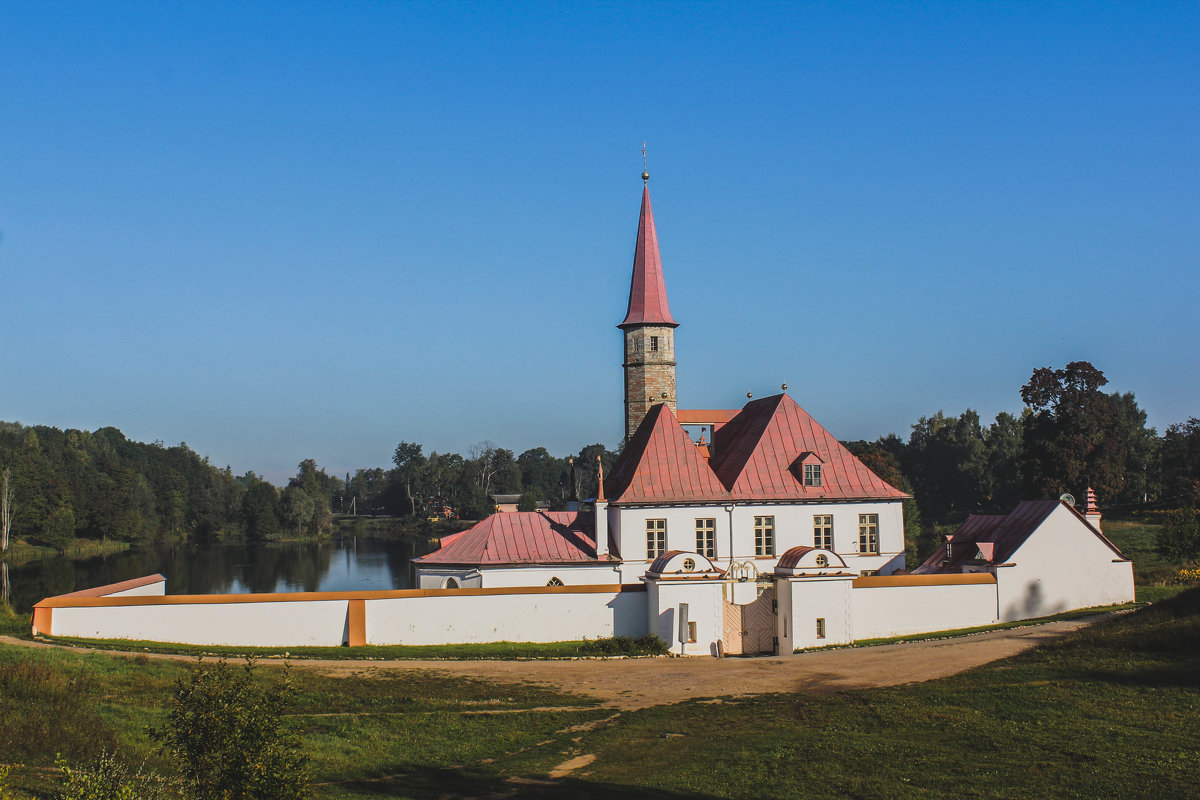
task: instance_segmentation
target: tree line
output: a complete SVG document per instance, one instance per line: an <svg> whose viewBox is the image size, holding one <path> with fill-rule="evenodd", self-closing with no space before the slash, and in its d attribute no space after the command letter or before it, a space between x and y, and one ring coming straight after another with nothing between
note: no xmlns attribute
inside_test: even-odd
<svg viewBox="0 0 1200 800"><path fill-rule="evenodd" d="M328 474L311 459L303 460L286 486L277 487L251 472L239 476L211 464L182 443L174 447L130 441L115 427L89 432L0 422L0 467L10 474L14 537L60 549L76 537L134 542L165 541L261 541L322 536L330 531L334 514L351 512L423 520L433 517L482 518L492 511L494 494L520 495L520 509L565 508L568 498L595 496L597 457L610 472L618 454L598 443L585 446L574 456L557 457L541 446L517 453L484 440L464 454L429 452L419 443L402 440L394 449L392 467L359 469L343 478ZM1019 392L1025 408L1018 416L1003 411L986 424L973 409L952 417L940 411L916 421L905 439L893 433L871 442L846 442L847 446L882 478L914 496L906 502L905 517L913 557L927 555L946 531L972 513L1006 513L1021 499L1055 498L1069 492L1082 502L1088 487L1094 488L1107 514L1150 507L1191 509L1200 504L1200 418L1171 425L1161 437L1147 422L1132 393L1106 393L1104 373L1084 360L1059 369L1038 368Z"/></svg>

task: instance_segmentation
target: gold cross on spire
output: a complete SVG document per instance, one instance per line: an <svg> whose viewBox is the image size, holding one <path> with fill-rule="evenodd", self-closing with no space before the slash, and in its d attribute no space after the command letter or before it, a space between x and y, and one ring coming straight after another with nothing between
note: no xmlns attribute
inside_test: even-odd
<svg viewBox="0 0 1200 800"><path fill-rule="evenodd" d="M644 141L642 146L643 164L644 170L642 176L644 182L648 182L649 174L646 167L646 142Z"/></svg>

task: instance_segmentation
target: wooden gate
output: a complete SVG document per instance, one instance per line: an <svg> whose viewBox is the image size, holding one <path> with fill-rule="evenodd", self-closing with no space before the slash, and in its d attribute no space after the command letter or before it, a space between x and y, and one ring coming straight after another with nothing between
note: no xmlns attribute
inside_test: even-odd
<svg viewBox="0 0 1200 800"><path fill-rule="evenodd" d="M775 653L776 647L775 616L775 588L772 586L763 590L756 600L746 605L738 605L728 601L724 601L724 631L723 642L726 655L749 655L763 653Z"/></svg>

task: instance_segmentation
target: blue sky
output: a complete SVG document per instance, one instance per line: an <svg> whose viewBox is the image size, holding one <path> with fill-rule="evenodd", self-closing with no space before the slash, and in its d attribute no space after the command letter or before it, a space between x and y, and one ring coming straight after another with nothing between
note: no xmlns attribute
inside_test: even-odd
<svg viewBox="0 0 1200 800"><path fill-rule="evenodd" d="M650 184L677 336L680 407L734 407L787 381L792 395L839 438L877 438L938 410L1019 411L1019 390L1034 368L1090 359L1119 391L1133 391L1157 428L1200 414L1200 4L1180 3L406 4L402 3L6 3L0 13L0 419L90 429L113 424L135 439L186 443L215 462L281 479L310 456L334 472L385 464L399 439L461 452L484 438L518 451L540 444L561 455L597 440L615 447L622 433L620 337L639 206L642 140L648 141Z"/></svg>

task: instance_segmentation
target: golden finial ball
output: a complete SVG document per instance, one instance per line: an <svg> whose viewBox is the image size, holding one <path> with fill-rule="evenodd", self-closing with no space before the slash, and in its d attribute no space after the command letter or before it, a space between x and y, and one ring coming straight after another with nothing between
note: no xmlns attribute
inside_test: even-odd
<svg viewBox="0 0 1200 800"><path fill-rule="evenodd" d="M645 171L642 173L642 177L644 181L648 181L649 175L648 171Z"/></svg>

